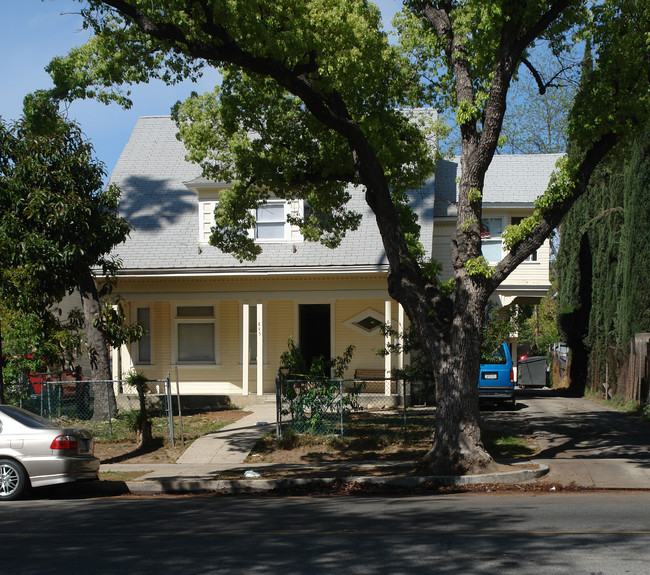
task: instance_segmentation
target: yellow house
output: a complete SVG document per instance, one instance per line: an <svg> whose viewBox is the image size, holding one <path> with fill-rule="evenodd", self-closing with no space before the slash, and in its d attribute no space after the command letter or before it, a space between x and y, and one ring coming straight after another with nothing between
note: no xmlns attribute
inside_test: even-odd
<svg viewBox="0 0 650 575"><path fill-rule="evenodd" d="M363 215L362 224L334 250L303 240L297 228L287 223L288 213L301 213L305 208L301 201L271 200L256 211L256 227L251 233L264 249L255 262L242 262L208 244L215 203L227 183L205 181L199 167L186 161L184 146L175 138L176 128L170 117L144 117L139 120L109 180L122 189L121 213L135 227L129 239L114 251L122 263L116 290L124 301L127 313L146 327L148 335L133 345L112 352L115 379L134 368L153 379L178 378L181 395L228 396L238 404L275 393L275 377L291 337L308 357L341 355L350 344L356 347L347 378L359 370L383 371L386 376L405 362L403 354L377 355L387 342L379 327L389 322L399 334L406 322L402 308L388 296L386 285L387 263L374 216L364 201L363 190L351 188L350 207ZM505 224L531 212L533 199L544 190L556 158L544 156L496 157L493 166L501 166L503 158L517 158L504 171L518 171L528 161L539 163L539 172L533 180L523 172L508 174L508 194L500 186L501 177L491 167L486 188L486 250L493 249ZM457 161L442 162L434 178L410 194L422 228L422 242L433 256L448 264L449 238L454 226ZM530 262L523 263L496 295L503 306L522 298L538 300L548 291L548 245L544 246ZM387 383L385 394L395 393Z"/></svg>

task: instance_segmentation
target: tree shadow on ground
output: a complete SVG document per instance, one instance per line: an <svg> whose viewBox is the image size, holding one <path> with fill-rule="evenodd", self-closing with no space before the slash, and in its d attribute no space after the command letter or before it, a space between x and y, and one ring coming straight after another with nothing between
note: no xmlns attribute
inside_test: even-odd
<svg viewBox="0 0 650 575"><path fill-rule="evenodd" d="M160 437L154 437L153 439L146 448L137 447L137 448L129 452L110 458L101 460L101 464L122 463L136 457L150 453L159 449L164 445L164 440Z"/></svg>

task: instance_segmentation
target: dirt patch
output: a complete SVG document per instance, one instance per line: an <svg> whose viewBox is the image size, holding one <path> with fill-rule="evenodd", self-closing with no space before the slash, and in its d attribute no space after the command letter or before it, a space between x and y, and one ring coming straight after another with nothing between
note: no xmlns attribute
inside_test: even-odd
<svg viewBox="0 0 650 575"><path fill-rule="evenodd" d="M181 438L179 417L174 417L175 439L175 446L172 447L168 437L168 423L163 420L160 425L154 428L154 441L153 448L145 452L138 450L134 433L132 438L108 439L96 439L94 453L102 463L153 463L157 464L174 463L180 457L193 441L199 437L218 430L251 413L235 409L222 410L183 415L182 420L184 442Z"/></svg>
<svg viewBox="0 0 650 575"><path fill-rule="evenodd" d="M278 444L274 435L260 439L246 460L247 463L294 464L309 464L370 461L383 463L417 461L425 455L431 446L431 436L433 432L434 420L432 415L427 418L421 417L415 433L410 433L404 440L399 433L388 436L380 434L380 427L367 426L362 429L362 433L352 434L343 442L336 436L321 436L313 434L285 434ZM483 439L488 450L496 459L513 460L530 458L538 453L539 448L529 424L520 412L486 411L481 413Z"/></svg>

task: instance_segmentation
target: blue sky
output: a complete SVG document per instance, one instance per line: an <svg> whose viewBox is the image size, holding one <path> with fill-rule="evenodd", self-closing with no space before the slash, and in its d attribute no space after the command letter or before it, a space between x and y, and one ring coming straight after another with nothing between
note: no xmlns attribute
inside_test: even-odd
<svg viewBox="0 0 650 575"><path fill-rule="evenodd" d="M36 90L49 88L53 84L44 69L53 56L66 54L71 47L83 44L89 37L89 32L82 30L79 3L71 0L0 0L2 15L0 22L0 54L4 55L0 62L0 116L6 121L17 119L22 112L22 102L25 95ZM132 92L133 107L126 111L116 105L107 106L93 101L73 102L68 111L68 116L77 121L94 146L97 158L104 162L110 174L139 116L169 114L171 106L178 100L185 99L193 89L200 92L210 89L214 85L217 75L212 73L211 77L205 77L197 84L187 83L171 87L159 82L133 87ZM378 0L386 22L402 4L397 0Z"/></svg>

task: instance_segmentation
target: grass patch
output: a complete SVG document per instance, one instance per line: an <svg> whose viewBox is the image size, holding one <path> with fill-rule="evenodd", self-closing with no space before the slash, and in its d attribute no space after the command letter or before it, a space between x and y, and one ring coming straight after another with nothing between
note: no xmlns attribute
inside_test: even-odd
<svg viewBox="0 0 650 575"><path fill-rule="evenodd" d="M591 390L586 390L585 397L597 403L603 404L623 412L637 416L650 423L650 404L644 405L640 404L637 400L631 399L627 399L623 396L619 395L615 395L610 399L605 399L597 393Z"/></svg>
<svg viewBox="0 0 650 575"><path fill-rule="evenodd" d="M482 433L482 439L485 447L492 456L497 459L509 459L526 458L535 455L537 451L536 447L530 446L525 438L505 435L493 430L484 430Z"/></svg>
<svg viewBox="0 0 650 575"><path fill-rule="evenodd" d="M110 421L104 421L93 423L86 420L77 420L71 419L57 420L58 423L69 426L86 428L90 431L97 442L122 442L135 441L134 422L139 411L126 411L120 413ZM221 419L213 417L209 414L197 414L195 415L184 415L182 419L183 427L183 433L185 440L191 441L209 433L217 431L240 417ZM152 424L152 433L154 437L165 439L169 438L169 418L165 416L154 416L150 417ZM179 419L176 415L173 419L175 438L181 438L181 427ZM241 412L240 418L248 413Z"/></svg>
<svg viewBox="0 0 650 575"><path fill-rule="evenodd" d="M173 463L195 439L217 431L250 413L239 409L223 409L182 416L184 443L181 439L180 422L178 416L173 417L175 444L172 448L169 436L169 417L155 415L151 417L153 441L153 446L145 452L138 449L133 425L138 411L124 411L110 421L92 423L87 420L77 420L66 417L58 418L55 422L66 427L81 427L90 430L95 440L95 454L104 463L136 462L141 463Z"/></svg>

